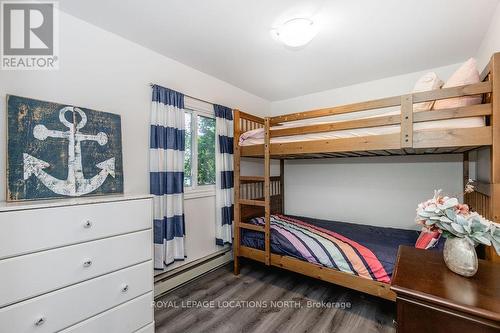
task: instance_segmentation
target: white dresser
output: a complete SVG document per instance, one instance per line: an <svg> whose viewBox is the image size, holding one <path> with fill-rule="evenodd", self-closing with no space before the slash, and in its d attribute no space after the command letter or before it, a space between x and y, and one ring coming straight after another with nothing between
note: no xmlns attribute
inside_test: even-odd
<svg viewBox="0 0 500 333"><path fill-rule="evenodd" d="M152 199L148 196L110 196L65 200L41 201L25 203L0 203L0 333L44 332L89 332L93 333L124 332L154 332L153 312L152 217Z"/></svg>

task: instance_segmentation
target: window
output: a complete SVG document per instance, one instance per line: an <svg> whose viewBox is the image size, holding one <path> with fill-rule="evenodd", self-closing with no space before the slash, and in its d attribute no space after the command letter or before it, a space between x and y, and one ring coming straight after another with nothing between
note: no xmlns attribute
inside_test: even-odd
<svg viewBox="0 0 500 333"><path fill-rule="evenodd" d="M192 159L193 161L192 152L192 112L185 112L185 144L184 167L184 187L192 187Z"/></svg>
<svg viewBox="0 0 500 333"><path fill-rule="evenodd" d="M205 111L191 110L186 109L185 120L186 129L185 134L186 143L185 148L184 173L185 171L184 184L188 191L199 190L214 190L215 181L215 120L212 115Z"/></svg>
<svg viewBox="0 0 500 333"><path fill-rule="evenodd" d="M215 179L215 119L197 115L197 156L198 160L197 177L197 185L214 185L216 180Z"/></svg>

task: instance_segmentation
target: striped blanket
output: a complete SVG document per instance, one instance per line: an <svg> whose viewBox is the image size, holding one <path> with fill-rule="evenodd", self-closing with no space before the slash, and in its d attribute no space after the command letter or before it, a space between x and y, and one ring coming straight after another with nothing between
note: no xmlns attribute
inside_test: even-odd
<svg viewBox="0 0 500 333"><path fill-rule="evenodd" d="M271 215L271 239L273 250L277 247L281 247L279 253L290 255L298 258L298 259L332 268L369 279L386 283L390 283L390 271L389 274L372 250L338 233L291 217L280 215ZM253 218L250 223L257 225L265 225L264 218ZM294 249L285 249L291 245ZM284 238L283 242L278 240Z"/></svg>

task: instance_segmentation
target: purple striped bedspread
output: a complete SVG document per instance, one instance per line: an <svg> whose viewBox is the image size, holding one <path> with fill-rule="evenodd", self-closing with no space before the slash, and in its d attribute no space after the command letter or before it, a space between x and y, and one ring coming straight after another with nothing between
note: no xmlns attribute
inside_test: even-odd
<svg viewBox="0 0 500 333"><path fill-rule="evenodd" d="M369 279L386 283L390 283L392 271L392 265L388 270L371 249L337 232L294 218L282 215L271 215L271 244L273 252L292 256L305 261L335 269ZM253 218L249 223L257 225L265 225L264 218ZM250 240L243 235L242 242ZM248 234L257 232L244 231Z"/></svg>

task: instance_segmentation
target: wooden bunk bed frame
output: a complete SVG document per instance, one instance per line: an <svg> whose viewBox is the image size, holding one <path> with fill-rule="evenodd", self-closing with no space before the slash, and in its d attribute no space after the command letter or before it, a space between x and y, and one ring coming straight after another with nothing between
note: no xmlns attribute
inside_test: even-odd
<svg viewBox="0 0 500 333"><path fill-rule="evenodd" d="M235 198L234 221L234 272L239 275L240 257L252 259L268 265L279 267L373 295L394 301L396 296L388 284L371 280L293 258L272 253L270 246L270 214L275 213L284 213L284 159L338 157L460 153L464 153L464 180L469 179L469 168L468 151L488 146L491 150L490 182L478 184L477 191L465 196L465 200L475 210L489 219L500 221L500 53L495 53L481 75L482 82L464 86L403 95L347 105L263 118L234 109L234 192ZM329 139L283 143L270 143L271 138L276 137L350 129L382 126L385 125L401 125L401 133L339 139ZM400 106L402 114L369 118L280 129L279 125L287 122L389 107ZM452 109L413 112L413 104L428 101L479 94L484 95L482 104ZM413 127L416 122L472 117L484 116L487 122L485 127L414 131ZM240 162L242 157L255 157L264 158L264 176L240 176ZM263 232L265 236L264 251L241 245L240 236L241 228ZM263 127L265 132L264 145L240 146L239 141L241 133ZM280 159L280 177L271 177L271 159ZM265 227L247 223L251 217L265 216ZM488 259L500 262L499 257L489 248L486 255Z"/></svg>

